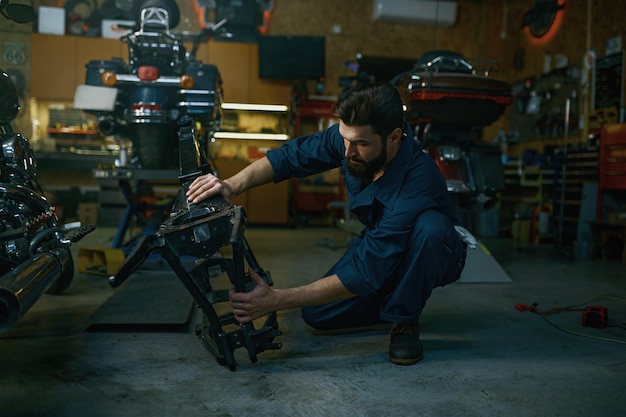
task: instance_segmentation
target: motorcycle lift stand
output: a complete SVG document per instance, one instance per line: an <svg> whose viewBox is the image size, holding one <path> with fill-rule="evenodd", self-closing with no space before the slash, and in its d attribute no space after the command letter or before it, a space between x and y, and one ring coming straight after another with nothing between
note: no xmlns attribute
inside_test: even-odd
<svg viewBox="0 0 626 417"><path fill-rule="evenodd" d="M145 213L149 211L159 211L163 212L171 210L171 203L169 200L167 204L149 204L141 202L137 191L143 183L153 184L154 183L172 183L179 174L177 170L163 169L150 169L150 170L127 167L118 167L107 169L100 168L92 170L92 177L97 180L118 180L118 184L126 205L123 215L112 243L112 248L121 249L128 253L128 248L123 247L124 243L124 238L131 224L132 219L136 218L141 225L146 223Z"/></svg>

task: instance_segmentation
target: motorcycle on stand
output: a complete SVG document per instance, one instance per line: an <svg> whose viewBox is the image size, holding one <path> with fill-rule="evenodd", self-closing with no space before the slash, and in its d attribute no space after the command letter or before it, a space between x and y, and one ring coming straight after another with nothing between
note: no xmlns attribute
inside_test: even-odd
<svg viewBox="0 0 626 417"><path fill-rule="evenodd" d="M62 294L71 284L74 277L74 266L70 246L95 229L92 224L81 227L81 223L61 224L54 209L47 200L36 178L36 160L34 152L27 138L13 130L11 123L15 120L20 108L15 84L7 72L0 70L0 290L0 333L11 329L43 294ZM13 4L3 0L0 4L0 11L4 17L19 23L28 23L37 17L31 5Z"/></svg>
<svg viewBox="0 0 626 417"><path fill-rule="evenodd" d="M98 131L105 136L115 136L123 143L132 143L132 158L128 160L133 168L149 170L175 169L178 165L177 119L186 115L193 117L201 137L200 143L206 149L213 132L219 127L222 100L221 77L216 66L205 64L195 58L199 45L223 30L225 19L203 30L197 35L176 34L171 31L179 22L179 8L173 0L143 0L137 7L139 29L122 37L121 41L128 45L128 62L118 59L90 61L87 65L86 83L77 87L73 106L95 115L98 120ZM189 51L185 46L186 42L193 45Z"/></svg>
<svg viewBox="0 0 626 417"><path fill-rule="evenodd" d="M397 75L391 81L396 87L407 106L406 117L414 130L414 137L435 161L446 179L448 191L456 203L461 223L472 228L480 225L471 225L466 218L472 217L467 213L483 210L491 202L495 201L495 195L504 190L504 170L499 146L482 140L482 129L498 120L512 101L511 88L509 84L492 76L498 70L493 60L473 58L473 60L453 51L437 50L425 53L416 62L413 69Z"/></svg>
<svg viewBox="0 0 626 417"><path fill-rule="evenodd" d="M269 313L260 328L251 323L240 325L230 311L222 314L213 306L227 303L231 287L241 291L249 291L255 286L244 265L254 269L268 284L272 284L270 273L261 269L244 236L247 219L244 210L218 195L197 204L188 202L185 191L196 177L213 171L209 160L208 143L219 126L222 96L220 75L216 67L196 61L195 55L200 43L213 36L225 24L223 20L192 37L193 45L189 52L184 45L186 37L171 33L173 10L150 6L141 10L140 29L121 39L129 45L129 63L118 61L91 61L87 66L87 85L79 87L75 99L75 107L97 114L101 134L124 136L130 139L136 152L128 172L168 169L175 162L180 174L178 178L181 188L165 220L151 233L141 233L120 267L108 280L113 288L120 286L152 255L164 259L192 296L203 312L196 333L221 365L226 365L232 370L236 369L235 349L246 348L251 362L256 362L258 353L282 348L273 339L281 334L274 312ZM215 277L228 276L227 288L214 289ZM145 4L167 4L168 0L147 0Z"/></svg>

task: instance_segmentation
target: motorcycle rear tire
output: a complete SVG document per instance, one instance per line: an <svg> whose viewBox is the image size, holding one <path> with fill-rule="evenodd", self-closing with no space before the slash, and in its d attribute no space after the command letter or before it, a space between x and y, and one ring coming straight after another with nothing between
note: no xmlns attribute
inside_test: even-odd
<svg viewBox="0 0 626 417"><path fill-rule="evenodd" d="M73 281L74 276L75 272L74 263L71 254L68 262L67 266L60 276L49 288L46 292L46 294L54 295L58 295L64 292L70 286Z"/></svg>
<svg viewBox="0 0 626 417"><path fill-rule="evenodd" d="M169 169L172 165L173 157L177 142L176 132L172 132L171 126L167 125L152 123L133 125L133 143L134 151L138 158L143 169Z"/></svg>

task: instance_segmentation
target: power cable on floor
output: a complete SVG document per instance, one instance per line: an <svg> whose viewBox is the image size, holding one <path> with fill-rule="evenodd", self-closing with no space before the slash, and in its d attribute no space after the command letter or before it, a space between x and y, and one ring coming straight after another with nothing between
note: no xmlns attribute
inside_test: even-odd
<svg viewBox="0 0 626 417"><path fill-rule="evenodd" d="M575 335L592 339L622 344L626 344L626 341L617 339L590 335L563 328L555 323L547 317L557 313L566 312L583 312L583 325L585 325L585 321L588 317L591 323L585 327L605 328L610 327L615 327L626 330L623 326L606 324L607 316L607 311L605 307L588 304L598 300L609 300L613 301L626 302L626 298L620 297L603 295L592 298L584 302L564 307L555 307L544 310L539 310L535 307L539 304L535 303L531 305L521 304L515 304L515 309L521 312L528 311L541 315L544 320L552 326L564 332ZM584 304L588 307L581 308Z"/></svg>

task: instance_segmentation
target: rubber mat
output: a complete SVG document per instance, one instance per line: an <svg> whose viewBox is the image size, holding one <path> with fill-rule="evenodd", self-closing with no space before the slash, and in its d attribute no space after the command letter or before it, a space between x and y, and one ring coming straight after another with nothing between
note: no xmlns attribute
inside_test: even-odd
<svg viewBox="0 0 626 417"><path fill-rule="evenodd" d="M116 332L121 331L145 332L158 331L182 332L187 330L193 314L195 302L189 293L173 271L165 270L168 266L158 269L140 269L127 279L101 307L96 310L90 319L86 331Z"/></svg>

